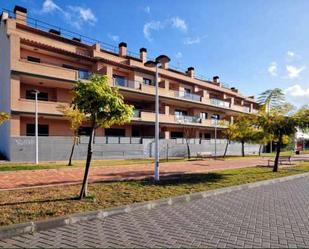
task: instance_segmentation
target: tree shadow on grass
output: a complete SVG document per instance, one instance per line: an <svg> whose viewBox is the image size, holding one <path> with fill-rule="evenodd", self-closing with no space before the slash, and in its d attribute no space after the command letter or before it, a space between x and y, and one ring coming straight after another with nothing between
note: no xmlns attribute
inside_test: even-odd
<svg viewBox="0 0 309 249"><path fill-rule="evenodd" d="M213 183L222 180L228 176L227 174L223 175L223 174L212 172L208 172L210 173L202 173L182 174L176 174L166 175L161 177L159 182L155 182L153 178L148 178L147 180L141 181L142 186L143 185L151 185L166 186L173 185L173 186L177 185L188 184L209 183Z"/></svg>
<svg viewBox="0 0 309 249"><path fill-rule="evenodd" d="M53 199L37 200L22 201L18 202L12 202L0 204L0 207L13 206L13 205L30 204L37 204L50 203L59 202L68 201L79 200L78 196L74 196L76 197L61 198L57 199ZM92 196L91 198L83 199L86 200L93 199Z"/></svg>

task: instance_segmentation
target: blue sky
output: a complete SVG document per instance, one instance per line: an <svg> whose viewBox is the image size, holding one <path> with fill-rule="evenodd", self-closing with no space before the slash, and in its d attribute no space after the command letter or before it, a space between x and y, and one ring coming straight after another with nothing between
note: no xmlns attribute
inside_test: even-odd
<svg viewBox="0 0 309 249"><path fill-rule="evenodd" d="M153 57L163 53L171 57L173 65L182 68L194 66L197 73L210 78L215 75L219 75L223 83L239 88L242 93L248 95L257 95L264 90L277 87L284 89L289 100L298 106L309 102L309 67L308 63L309 53L309 31L308 27L309 19L309 0L203 0L158 0L154 1L138 0L96 1L66 0L0 0L0 7L4 8L13 9L15 4L26 7L30 16L115 45L122 41L128 43L128 49L137 52L142 46L148 49L149 55Z"/></svg>

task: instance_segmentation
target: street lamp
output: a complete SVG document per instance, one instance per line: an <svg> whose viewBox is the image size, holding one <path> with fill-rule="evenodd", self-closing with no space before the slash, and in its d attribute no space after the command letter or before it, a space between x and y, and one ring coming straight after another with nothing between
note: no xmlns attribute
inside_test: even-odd
<svg viewBox="0 0 309 249"><path fill-rule="evenodd" d="M39 163L38 154L38 94L41 93L37 90L35 89L34 88L33 93L35 96L35 164L38 164Z"/></svg>
<svg viewBox="0 0 309 249"><path fill-rule="evenodd" d="M215 126L215 144L214 151L215 149L214 153L215 151L214 155L215 154L214 158L216 159L217 155L217 130L218 116L216 115L212 115L212 119L216 122L214 122Z"/></svg>
<svg viewBox="0 0 309 249"><path fill-rule="evenodd" d="M153 61L154 60L147 61L144 65L147 67L153 68L155 67L156 68L155 81L156 92L155 99L155 166L154 178L155 182L160 180L159 171L159 98L158 79L158 69L160 65L170 62L170 58L165 55L160 55Z"/></svg>

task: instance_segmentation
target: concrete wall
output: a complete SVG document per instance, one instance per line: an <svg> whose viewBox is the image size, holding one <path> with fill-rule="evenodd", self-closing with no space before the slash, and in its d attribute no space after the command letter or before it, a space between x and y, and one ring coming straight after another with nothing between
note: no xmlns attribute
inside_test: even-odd
<svg viewBox="0 0 309 249"><path fill-rule="evenodd" d="M0 21L0 42L1 46L0 55L0 112L10 113L10 41L7 35L6 24L2 21ZM10 122L6 122L0 126L0 153L6 157L6 158L10 159L10 152L9 148L10 140Z"/></svg>
<svg viewBox="0 0 309 249"><path fill-rule="evenodd" d="M147 139L123 137L120 138L116 137L97 137L95 141L93 157L95 159L110 159L115 158L119 159L126 158L148 158L154 156L154 139ZM68 160L71 149L72 143L72 138L68 137L39 137L39 160L45 161ZM12 161L33 161L35 156L34 151L35 150L34 137L12 137L11 140ZM162 139L160 142L160 152L161 158L167 158L167 151L169 157L183 157L187 156L187 149L186 145L182 139L175 140L173 139ZM191 155L195 157L198 152L209 152L214 154L214 140L202 140L201 144L199 139L192 139L190 142ZM82 137L79 144L76 147L74 155L74 159L86 159L88 137ZM228 155L241 155L241 145L237 143L231 143L228 150ZM245 148L246 154L258 154L259 145L246 144ZM217 155L222 155L225 149L226 141L224 140L217 140Z"/></svg>

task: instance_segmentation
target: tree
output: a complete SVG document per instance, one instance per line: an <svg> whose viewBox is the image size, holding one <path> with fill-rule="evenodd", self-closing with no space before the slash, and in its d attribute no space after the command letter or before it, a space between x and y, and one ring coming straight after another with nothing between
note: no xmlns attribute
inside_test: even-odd
<svg viewBox="0 0 309 249"><path fill-rule="evenodd" d="M271 135L267 134L262 130L264 129L257 129L254 134L253 137L253 141L259 144L259 156L261 156L262 148L266 145L272 141L273 141L273 139Z"/></svg>
<svg viewBox="0 0 309 249"><path fill-rule="evenodd" d="M72 166L72 158L74 153L75 145L77 144L78 140L78 131L85 117L84 113L81 112L78 108L74 108L73 106L60 105L59 108L59 109L63 114L69 121L70 125L70 129L72 130L73 134L73 142L71 151L69 159L68 166Z"/></svg>
<svg viewBox="0 0 309 249"><path fill-rule="evenodd" d="M298 128L304 130L309 128L309 109L303 109L292 115L286 115L282 112L278 112L266 113L256 116L256 125L262 129L265 134L272 136L274 140L277 144L275 161L274 163L273 172L278 172L279 159L282 145L287 141L290 136L294 135Z"/></svg>
<svg viewBox="0 0 309 249"><path fill-rule="evenodd" d="M236 127L233 127L234 135L233 135L231 140L236 141L241 143L241 153L244 158L245 154L245 143L248 142L253 141L254 133L256 132L256 128L252 125L253 115L243 114L239 114L241 115L236 116L234 120L234 124L232 124Z"/></svg>
<svg viewBox="0 0 309 249"><path fill-rule="evenodd" d="M267 90L260 94L259 99L258 97L258 102L261 106L261 109L268 113L269 113L271 109L277 106L282 104L285 100L284 94L282 90L278 88L274 88L276 89L271 89Z"/></svg>
<svg viewBox="0 0 309 249"><path fill-rule="evenodd" d="M74 89L74 97L72 103L73 108L77 108L89 119L91 126L91 132L89 136L87 156L84 177L80 195L80 199L87 196L88 179L93 150L92 146L95 129L99 127L108 128L114 125L120 125L129 122L133 115L133 106L124 103L123 96L118 92L118 88L112 87L108 84L108 76L100 76L94 75L90 78L90 82L83 82L79 81Z"/></svg>
<svg viewBox="0 0 309 249"><path fill-rule="evenodd" d="M8 114L4 112L0 112L0 125L4 122L8 120L9 120L9 115Z"/></svg>
<svg viewBox="0 0 309 249"><path fill-rule="evenodd" d="M237 131L238 133L237 126L235 124L231 124L223 131L223 135L227 141L225 149L223 156L224 159L227 153L228 147L231 142L232 141L236 139Z"/></svg>

